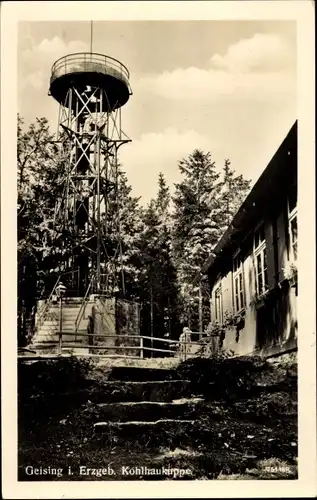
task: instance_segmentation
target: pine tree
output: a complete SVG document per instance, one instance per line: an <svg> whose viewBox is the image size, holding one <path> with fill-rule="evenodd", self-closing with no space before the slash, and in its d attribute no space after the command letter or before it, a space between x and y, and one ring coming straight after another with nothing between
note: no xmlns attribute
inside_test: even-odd
<svg viewBox="0 0 317 500"><path fill-rule="evenodd" d="M170 215L169 211L171 202L171 197L169 188L166 183L164 175L160 171L158 179L158 190L157 197L155 201L157 212L160 218L162 223L168 224L169 220L169 215Z"/></svg>
<svg viewBox="0 0 317 500"><path fill-rule="evenodd" d="M235 176L235 171L231 168L231 164L230 160L226 159L223 169L223 179L221 189L221 193L223 208L223 231L229 226L235 214L248 194L250 187L250 181L244 179L242 175Z"/></svg>
<svg viewBox="0 0 317 500"><path fill-rule="evenodd" d="M220 175L216 170L215 164L211 159L211 154L196 149L188 158L179 161L179 169L183 176L183 180L175 185L175 194L173 199L175 208L173 216L174 224L173 244L174 248L174 256L176 264L183 302L183 312L182 321L189 323L191 328L198 329L198 294L199 288L195 280L205 259L208 257L219 238L222 219L222 209L220 201L220 192L221 188Z"/></svg>
<svg viewBox="0 0 317 500"><path fill-rule="evenodd" d="M134 262L137 249L137 239L142 227L142 210L139 204L139 198L132 195L132 188L128 183L128 178L120 166L119 168L118 191L118 205L116 209L119 221L113 229L116 230L119 225L120 235L114 235L115 245L121 244L121 253L118 257L117 267L118 271L117 282L120 287L120 294L125 296L128 299L134 300L139 298L139 287L138 283L139 269L135 267ZM113 209L116 201L112 200Z"/></svg>
<svg viewBox="0 0 317 500"><path fill-rule="evenodd" d="M177 280L177 273L173 261L172 236L172 221L170 209L171 207L171 199L170 190L166 183L164 175L160 172L158 180L158 190L156 202L156 209L160 224L159 231L161 236L162 250L162 271L161 288L163 292L161 300L163 305L162 309L164 316L164 331L170 333L171 337L178 338L179 330L179 292Z"/></svg>
<svg viewBox="0 0 317 500"><path fill-rule="evenodd" d="M245 180L242 175L235 176L235 172L230 166L230 161L226 159L222 174L217 170L209 152L205 153L199 150L195 150L189 157L180 161L179 168L184 180L175 185L174 206L175 207L173 216L174 222L173 241L174 255L181 292L183 311L181 320L197 331L201 327L198 316L199 306L199 281L200 270L204 262L212 252L218 241L230 223L233 217L249 190L250 182ZM209 317L209 299L206 286L204 283L202 287L204 318Z"/></svg>
<svg viewBox="0 0 317 500"><path fill-rule="evenodd" d="M142 227L139 236L133 263L138 272L139 297L142 305L141 326L141 331L144 335L161 338L167 333L174 338L179 336L178 314L178 295L176 270L172 262L172 255L169 208L170 202L170 194L164 178L160 173L159 180L159 185L157 197L151 201L143 211L142 220ZM160 349L164 345L160 342L150 344Z"/></svg>

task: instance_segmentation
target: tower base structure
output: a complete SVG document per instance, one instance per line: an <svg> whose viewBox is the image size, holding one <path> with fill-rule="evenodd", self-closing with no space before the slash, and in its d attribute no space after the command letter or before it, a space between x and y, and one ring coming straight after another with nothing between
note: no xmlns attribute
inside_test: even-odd
<svg viewBox="0 0 317 500"><path fill-rule="evenodd" d="M49 302L43 301L38 301L38 310L35 328L35 333L28 347L40 354L46 355L63 354L117 356L141 356L140 345L141 341L140 332L140 307L138 303L113 297L111 298L100 295L91 295L86 298L74 297L67 297L60 302L53 298Z"/></svg>

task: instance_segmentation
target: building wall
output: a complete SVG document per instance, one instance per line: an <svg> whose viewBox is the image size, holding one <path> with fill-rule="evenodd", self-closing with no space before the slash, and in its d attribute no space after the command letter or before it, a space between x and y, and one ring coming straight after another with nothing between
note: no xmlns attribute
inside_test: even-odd
<svg viewBox="0 0 317 500"><path fill-rule="evenodd" d="M279 208L274 214L259 222L264 227L267 267L267 285L270 293L263 308L258 309L250 303L256 292L256 268L253 245L254 235L258 225L251 232L244 242L241 242L241 254L245 306L242 312L244 316L244 327L240 330L238 335L235 327L226 329L226 334L222 344L223 349L239 355L250 354L254 352L265 355L271 352L283 351L296 346L297 332L296 295L296 288L290 286L284 275L284 268L292 257L289 233L289 221L288 202L286 197ZM213 321L224 322L226 312L235 314L234 300L233 263L234 253L231 258L227 260L224 270L215 281L212 287L212 303ZM216 292L221 288L223 310L222 321L216 318ZM296 213L296 207L292 214Z"/></svg>

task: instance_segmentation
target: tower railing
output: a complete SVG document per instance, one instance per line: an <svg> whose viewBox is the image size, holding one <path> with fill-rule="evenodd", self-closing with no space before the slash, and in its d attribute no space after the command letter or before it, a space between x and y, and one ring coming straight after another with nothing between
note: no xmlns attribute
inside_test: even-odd
<svg viewBox="0 0 317 500"><path fill-rule="evenodd" d="M109 56L96 53L74 53L63 57L57 60L52 67L51 72L51 77L50 82L52 83L55 79L67 74L77 72L95 72L113 76L122 80L129 88L129 81L130 75L128 69L119 61Z"/></svg>

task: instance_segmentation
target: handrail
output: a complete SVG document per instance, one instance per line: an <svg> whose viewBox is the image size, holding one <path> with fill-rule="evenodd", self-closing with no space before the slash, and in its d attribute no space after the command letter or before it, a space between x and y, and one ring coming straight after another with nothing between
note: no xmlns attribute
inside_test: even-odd
<svg viewBox="0 0 317 500"><path fill-rule="evenodd" d="M49 296L46 300L46 302L43 308L43 309L39 315L36 326L36 331L40 327L44 318L53 296L56 289L62 277L68 274L73 273L78 273L79 269L74 271L73 270L60 273Z"/></svg>
<svg viewBox="0 0 317 500"><path fill-rule="evenodd" d="M39 316L38 320L36 324L36 331L41 326L43 318L44 318L50 303L53 295L56 289L61 278L61 274L60 274L57 279L51 292L44 306L43 310Z"/></svg>
<svg viewBox="0 0 317 500"><path fill-rule="evenodd" d="M113 334L107 335L109 334L103 334L87 333L82 331L80 332L77 331L76 334L77 337L95 337L108 339L112 338L119 339L136 339L151 340L164 342L171 345L172 344L177 345L181 344L179 340L166 340L161 338L157 338L148 336L138 335L133 335ZM188 345L197 345L202 346L202 343L198 341L193 341L185 343ZM62 331L63 336L73 336L75 332L67 331ZM84 345L82 346L78 346L84 348L88 346ZM182 343L184 346L185 342Z"/></svg>
<svg viewBox="0 0 317 500"><path fill-rule="evenodd" d="M84 297L76 319L75 322L75 333L77 333L80 322L85 312L87 304L87 297L91 288L93 281L95 276L93 275L91 278ZM75 335L75 339L76 341L76 337Z"/></svg>

